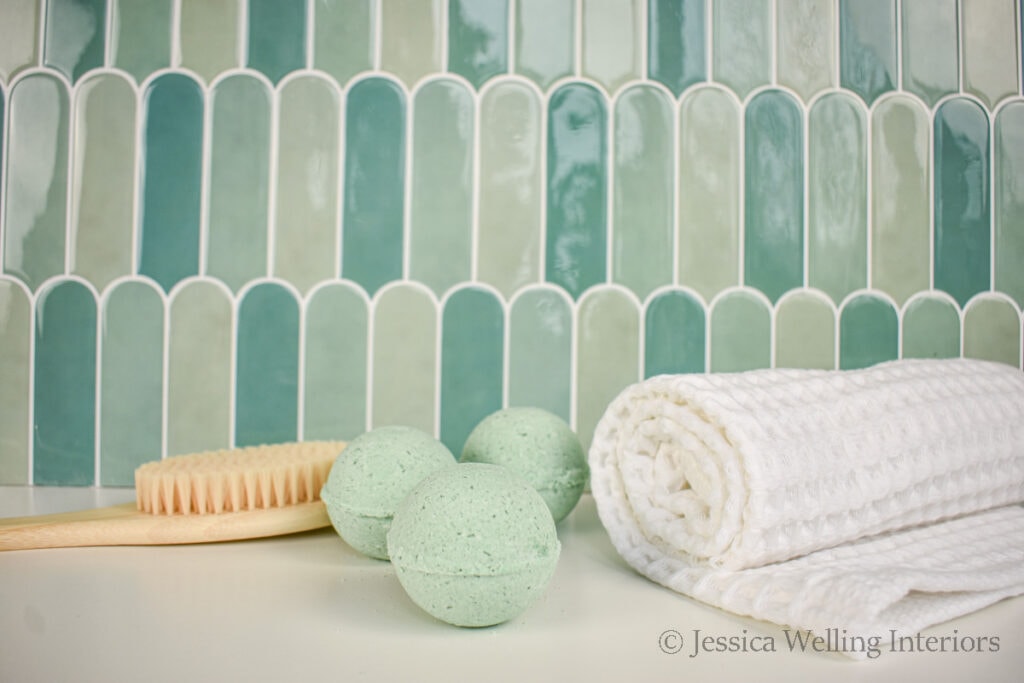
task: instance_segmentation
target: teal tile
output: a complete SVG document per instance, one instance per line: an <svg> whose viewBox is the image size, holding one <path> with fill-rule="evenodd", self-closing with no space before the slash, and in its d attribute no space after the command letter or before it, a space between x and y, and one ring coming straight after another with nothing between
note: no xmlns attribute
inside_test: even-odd
<svg viewBox="0 0 1024 683"><path fill-rule="evenodd" d="M504 312L500 301L492 292L472 285L468 285L453 292L444 303L441 346L440 407L440 439L454 453L460 453L469 434L479 421L503 406Z"/></svg>
<svg viewBox="0 0 1024 683"><path fill-rule="evenodd" d="M771 20L772 0L715 0L712 4L713 19L712 52L712 74L715 81L727 86L743 100L753 89L771 82L772 49Z"/></svg>
<svg viewBox="0 0 1024 683"><path fill-rule="evenodd" d="M0 413L0 485L24 485L30 482L29 462L30 442L31 435L30 416L32 397L30 389L30 370L32 366L31 346L33 333L30 294L23 284L13 279L0 276L0 300L4 301L4 313L0 321L0 405L4 406Z"/></svg>
<svg viewBox="0 0 1024 683"><path fill-rule="evenodd" d="M35 323L33 433L33 482L37 485L65 485L86 486L95 484L95 430L97 365L96 352L97 317L96 302L91 291L78 281L60 280L41 291L36 302Z"/></svg>
<svg viewBox="0 0 1024 683"><path fill-rule="evenodd" d="M359 82L349 90L346 107L344 201L342 257L342 276L357 282L372 296L383 284L402 277L405 158L406 152L405 128L406 106L404 94L398 85L384 78L374 77Z"/></svg>
<svg viewBox="0 0 1024 683"><path fill-rule="evenodd" d="M972 301L964 311L963 334L963 353L964 357L1000 362L1019 367L1021 360L1021 320L1013 304L997 295L987 295Z"/></svg>
<svg viewBox="0 0 1024 683"><path fill-rule="evenodd" d="M959 85L959 59L958 50L952 48L958 42L958 0L902 0L902 75L903 89L917 95L931 107L943 97L956 92Z"/></svg>
<svg viewBox="0 0 1024 683"><path fill-rule="evenodd" d="M896 311L889 302L875 295L866 293L858 295L846 302L840 313L840 346L839 367L844 370L863 368L885 361L897 359L898 355L898 320Z"/></svg>
<svg viewBox="0 0 1024 683"><path fill-rule="evenodd" d="M570 422L572 418L571 411L573 317L572 304L563 291L546 285L526 287L511 301L508 326L508 405L544 408Z"/></svg>
<svg viewBox="0 0 1024 683"><path fill-rule="evenodd" d="M649 78L659 81L677 96L688 87L705 79L707 70L706 59L706 39L705 0L650 0L648 6L648 70Z"/></svg>
<svg viewBox="0 0 1024 683"><path fill-rule="evenodd" d="M171 57L172 11L173 0L113 0L111 4L113 32L111 39L111 53L113 64L131 74L138 83L155 71L169 66Z"/></svg>
<svg viewBox="0 0 1024 683"><path fill-rule="evenodd" d="M643 14L645 3L640 0L619 0L613 3L602 0L581 0L577 6L579 12L581 72L583 76L601 84L607 93L614 93L629 82L642 78L643 39L647 21Z"/></svg>
<svg viewBox="0 0 1024 683"><path fill-rule="evenodd" d="M1024 306L1024 269L1020 266L1024 258L1024 185L1021 181L1024 176L1024 102L1016 101L1001 108L996 116L993 147L994 161L994 234L995 246L994 281L995 289L1005 293L1015 300L1019 306Z"/></svg>
<svg viewBox="0 0 1024 683"><path fill-rule="evenodd" d="M769 90L760 93L748 103L745 115L745 284L757 288L774 301L788 290L803 285L803 223L804 219L803 180L803 125L800 107L790 95L780 91Z"/></svg>
<svg viewBox="0 0 1024 683"><path fill-rule="evenodd" d="M990 284L990 257L991 233L989 132L987 115L979 105L965 97L945 101L936 112L934 122L934 287L951 294L962 307L974 294L988 289Z"/></svg>
<svg viewBox="0 0 1024 683"><path fill-rule="evenodd" d="M4 39L0 46L0 83L7 82L23 68L33 66L39 63L39 37L40 7L43 0L7 0L4 4Z"/></svg>
<svg viewBox="0 0 1024 683"><path fill-rule="evenodd" d="M835 365L836 340L835 335L835 310L832 303L820 292L808 289L793 293L780 300L776 314L775 337L775 367L792 368L833 369Z"/></svg>
<svg viewBox="0 0 1024 683"><path fill-rule="evenodd" d="M840 0L839 9L840 41L840 86L859 94L870 106L879 95L895 89L897 81L897 36L895 0Z"/></svg>
<svg viewBox="0 0 1024 683"><path fill-rule="evenodd" d="M515 21L515 46L514 71L534 81L543 89L561 78L572 75L575 64L575 16L576 0L518 0L514 3Z"/></svg>
<svg viewBox="0 0 1024 683"><path fill-rule="evenodd" d="M580 83L569 83L558 88L550 98L548 116L547 189L547 237L545 257L545 279L564 288L575 298L588 288L606 280L607 204L607 121L606 100L593 86Z"/></svg>
<svg viewBox="0 0 1024 683"><path fill-rule="evenodd" d="M290 291L278 283L259 283L246 292L239 304L237 330L236 406L235 445L244 446L295 441L298 436L299 320L298 304Z"/></svg>
<svg viewBox="0 0 1024 683"><path fill-rule="evenodd" d="M121 281L111 289L102 302L100 381L100 484L106 486L134 486L134 470L143 463L160 458L162 452L164 303L155 285L146 281Z"/></svg>
<svg viewBox="0 0 1024 683"><path fill-rule="evenodd" d="M203 118L203 97L200 85L188 76L178 73L167 73L153 80L143 96L145 104L140 197L139 272L151 277L167 291L183 278L199 273L200 203L202 176Z"/></svg>
<svg viewBox="0 0 1024 683"><path fill-rule="evenodd" d="M46 5L43 61L45 65L56 69L72 80L76 80L89 70L103 66L107 20L107 0L47 0Z"/></svg>
<svg viewBox="0 0 1024 683"><path fill-rule="evenodd" d="M314 35L313 67L331 75L342 86L359 73L372 69L376 46L376 24L378 0L348 0L344 2L336 2L332 0L313 0L314 21L311 29Z"/></svg>
<svg viewBox="0 0 1024 683"><path fill-rule="evenodd" d="M710 372L734 372L771 367L772 325L770 307L755 291L744 289L735 289L720 296L712 305L710 312Z"/></svg>
<svg viewBox="0 0 1024 683"><path fill-rule="evenodd" d="M292 71L303 68L306 63L306 2L281 2L277 0L248 0L248 67L263 72L274 84Z"/></svg>
<svg viewBox="0 0 1024 683"><path fill-rule="evenodd" d="M704 308L700 300L688 291L681 289L668 289L655 295L647 305L645 315L644 356L644 376L649 377L661 374L696 373L705 372L706 340L706 317Z"/></svg>
<svg viewBox="0 0 1024 683"><path fill-rule="evenodd" d="M804 102L810 102L817 93L835 86L835 0L776 0L777 24L776 43L778 80L779 84L793 89Z"/></svg>
<svg viewBox="0 0 1024 683"><path fill-rule="evenodd" d="M932 294L924 294L914 298L906 304L903 314L902 333L902 356L906 358L953 358L961 356L961 329L959 312L956 305L946 297Z"/></svg>
<svg viewBox="0 0 1024 683"><path fill-rule="evenodd" d="M477 89L490 78L507 71L508 53L508 0L448 0L448 69L464 77Z"/></svg>

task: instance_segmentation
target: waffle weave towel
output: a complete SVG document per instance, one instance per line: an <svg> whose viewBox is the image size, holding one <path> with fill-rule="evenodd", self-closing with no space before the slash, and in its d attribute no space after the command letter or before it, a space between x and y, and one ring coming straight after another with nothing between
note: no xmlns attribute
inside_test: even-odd
<svg viewBox="0 0 1024 683"><path fill-rule="evenodd" d="M600 517L617 551L636 571L673 590L736 613L821 633L833 628L866 635L910 634L1024 591L1024 461L1024 372L1002 364L957 359L895 361L856 371L766 370L728 374L658 376L627 388L612 402L597 426L590 452L591 486Z"/></svg>

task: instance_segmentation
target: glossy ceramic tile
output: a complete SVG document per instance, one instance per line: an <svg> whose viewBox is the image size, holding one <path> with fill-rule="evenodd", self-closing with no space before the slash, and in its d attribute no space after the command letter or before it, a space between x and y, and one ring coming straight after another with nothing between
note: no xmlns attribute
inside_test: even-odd
<svg viewBox="0 0 1024 683"><path fill-rule="evenodd" d="M806 291L795 293L779 302L776 317L774 363L776 367L835 369L836 340L835 336L836 316L834 306L819 292Z"/></svg>
<svg viewBox="0 0 1024 683"><path fill-rule="evenodd" d="M933 295L922 295L908 302L903 313L902 340L902 355L906 358L944 358L960 356L961 322L955 303L944 297Z"/></svg>
<svg viewBox="0 0 1024 683"><path fill-rule="evenodd" d="M507 404L513 406L536 406L550 411L569 422L572 418L571 410L573 375L573 306L563 290L547 286L535 286L523 289L512 302L509 310L507 393Z"/></svg>
<svg viewBox="0 0 1024 683"><path fill-rule="evenodd" d="M882 94L895 89L897 82L897 47L896 0L839 0L840 23L840 86L859 94L869 106Z"/></svg>
<svg viewBox="0 0 1024 683"><path fill-rule="evenodd" d="M1019 39L1017 35L1016 16L1017 0L960 0L963 50L963 87L966 92L975 95L987 106L992 108L1005 98L1018 93Z"/></svg>
<svg viewBox="0 0 1024 683"><path fill-rule="evenodd" d="M700 300L685 290L669 289L658 293L649 301L644 320L644 376L649 377L661 374L704 372L706 366L706 340L707 316Z"/></svg>
<svg viewBox="0 0 1024 683"><path fill-rule="evenodd" d="M994 230L993 234L995 261L993 265L996 290L1007 294L1015 300L1018 306L1024 306L1024 270L1021 266L1020 256L1024 253L1024 101L1018 100L1001 109L996 118L993 145L995 161L994 176Z"/></svg>
<svg viewBox="0 0 1024 683"><path fill-rule="evenodd" d="M110 60L115 66L131 74L137 82L141 82L155 71L171 66L172 12L173 0L114 0L110 4L111 15Z"/></svg>
<svg viewBox="0 0 1024 683"><path fill-rule="evenodd" d="M943 97L956 92L959 84L959 57L956 50L948 49L958 40L958 0L902 0L902 71L903 89L920 97L928 106L933 106Z"/></svg>
<svg viewBox="0 0 1024 683"><path fill-rule="evenodd" d="M107 23L107 0L45 0L45 34L43 50L43 62L46 66L54 68L73 81L78 79L89 70L104 65Z"/></svg>
<svg viewBox="0 0 1024 683"><path fill-rule="evenodd" d="M341 2L330 0L310 0L313 7L313 25L306 30L313 34L313 67L332 76L339 84L344 84L358 74L373 68L376 51L376 30L379 0L348 0Z"/></svg>
<svg viewBox="0 0 1024 683"><path fill-rule="evenodd" d="M706 9L704 0L648 0L648 77L665 85L676 97L690 86L705 80L707 73L706 36Z"/></svg>
<svg viewBox="0 0 1024 683"><path fill-rule="evenodd" d="M30 370L33 361L31 350L32 324L32 301L22 284L12 279L0 277L0 400L5 408L0 413L0 481L6 484L25 484L30 482L29 462L25 455L31 451L31 387Z"/></svg>
<svg viewBox="0 0 1024 683"><path fill-rule="evenodd" d="M712 372L734 372L771 367L772 324L770 307L763 298L748 290L735 289L724 293L713 303L710 312L710 360L708 369Z"/></svg>
<svg viewBox="0 0 1024 683"><path fill-rule="evenodd" d="M840 313L839 322L839 340L840 350L838 367L842 369L853 369L866 367L898 357L898 318L895 308L883 298L867 293L856 296L846 302Z"/></svg>
<svg viewBox="0 0 1024 683"><path fill-rule="evenodd" d="M306 2L280 2L276 0L248 0L247 66L262 73L275 83L291 72L301 68L306 65Z"/></svg>
<svg viewBox="0 0 1024 683"><path fill-rule="evenodd" d="M1019 315L1013 303L991 295L986 295L970 303L964 312L963 321L963 356L1001 362L1017 366L1020 361L1021 324Z"/></svg>
<svg viewBox="0 0 1024 683"><path fill-rule="evenodd" d="M443 70L444 51L445 9L447 3L442 0L380 0L381 25L379 29L381 39L379 67L401 79L410 88L423 77Z"/></svg>
<svg viewBox="0 0 1024 683"><path fill-rule="evenodd" d="M639 0L581 0L578 6L582 15L579 24L581 28L580 69L582 75L602 85L607 92L614 93L629 81L640 78L642 57L641 38L644 21L641 12L644 3Z"/></svg>
<svg viewBox="0 0 1024 683"><path fill-rule="evenodd" d="M555 81L571 75L575 66L576 46L576 25L575 12L578 0L515 0L514 49L514 71L532 80L545 89Z"/></svg>
<svg viewBox="0 0 1024 683"><path fill-rule="evenodd" d="M477 89L490 78L508 71L507 59L508 53L509 17L508 0L448 0L448 70L462 76Z"/></svg>
<svg viewBox="0 0 1024 683"><path fill-rule="evenodd" d="M180 65L197 73L209 83L219 74L230 68L242 66L244 60L239 50L246 40L239 26L245 0L180 0L179 40Z"/></svg>
<svg viewBox="0 0 1024 683"><path fill-rule="evenodd" d="M43 0L8 0L3 7L4 40L0 45L0 83L7 82L21 69L37 63L39 51L39 22L40 14L39 3Z"/></svg>
<svg viewBox="0 0 1024 683"><path fill-rule="evenodd" d="M779 84L791 88L806 102L810 101L815 95L835 85L835 2L831 0L777 0L777 67Z"/></svg>
<svg viewBox="0 0 1024 683"><path fill-rule="evenodd" d="M771 0L715 0L712 4L713 11L712 32L712 72L714 80L732 89L742 100L754 89L769 84L774 75L772 71Z"/></svg>

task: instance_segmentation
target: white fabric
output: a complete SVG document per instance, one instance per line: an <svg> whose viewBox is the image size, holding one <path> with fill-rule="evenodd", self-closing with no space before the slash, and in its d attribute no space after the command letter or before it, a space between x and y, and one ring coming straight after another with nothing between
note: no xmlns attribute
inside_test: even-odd
<svg viewBox="0 0 1024 683"><path fill-rule="evenodd" d="M801 630L843 629L864 635L914 632L1024 591L1024 461L1024 373L1003 364L957 359L895 361L856 371L766 370L727 374L658 376L627 388L611 404L597 426L590 451L591 487L602 522L619 554L638 572L669 588L720 608Z"/></svg>

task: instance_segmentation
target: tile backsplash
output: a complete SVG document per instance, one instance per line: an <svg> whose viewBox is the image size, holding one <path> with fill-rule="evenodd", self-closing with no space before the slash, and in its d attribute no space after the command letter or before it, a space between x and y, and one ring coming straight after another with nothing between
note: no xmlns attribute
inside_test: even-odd
<svg viewBox="0 0 1024 683"><path fill-rule="evenodd" d="M970 355L1021 365L1024 286L1024 120L1020 2L1007 0L4 0L0 19L0 484L126 485L140 462L189 451L297 439L350 438L372 426L402 422L432 431L457 452L476 421L503 405L542 405L569 420L585 441L608 402L626 385L656 373L733 371L767 366L853 368L899 357Z"/></svg>

